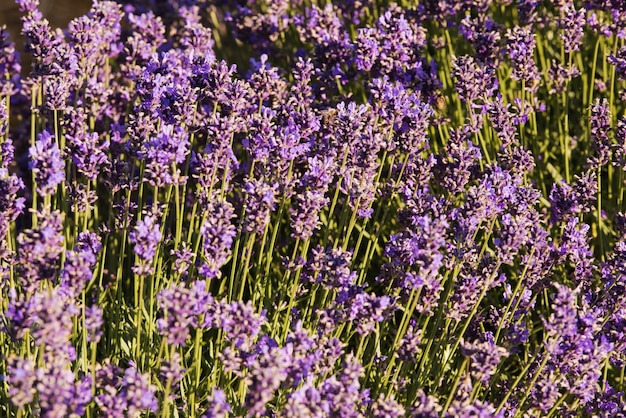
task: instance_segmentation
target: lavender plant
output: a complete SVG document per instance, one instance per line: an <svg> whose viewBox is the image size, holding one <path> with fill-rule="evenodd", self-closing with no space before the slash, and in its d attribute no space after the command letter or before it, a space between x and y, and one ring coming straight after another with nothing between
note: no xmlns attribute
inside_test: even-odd
<svg viewBox="0 0 626 418"><path fill-rule="evenodd" d="M89 13L73 20L65 30L50 27L37 0L16 0L22 14L24 49L33 62L25 67L5 27L0 34L0 417L434 417L623 416L626 412L626 206L626 45L626 15L620 1L430 1L389 3L359 0L339 2L264 0L244 4L205 0L95 0Z"/></svg>

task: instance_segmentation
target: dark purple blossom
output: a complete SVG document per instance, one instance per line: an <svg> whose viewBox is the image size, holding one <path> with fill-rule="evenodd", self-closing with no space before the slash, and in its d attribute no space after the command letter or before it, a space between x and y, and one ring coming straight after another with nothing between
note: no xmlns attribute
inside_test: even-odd
<svg viewBox="0 0 626 418"><path fill-rule="evenodd" d="M436 418L440 417L440 413L443 409L438 400L435 396L431 395L426 395L422 389L418 389L416 396L416 400L414 404L410 410L410 416L413 418Z"/></svg>
<svg viewBox="0 0 626 418"><path fill-rule="evenodd" d="M351 355L348 355L343 364L339 376L333 376L323 381L320 387L320 391L324 400L328 403L329 412L329 416L352 418L362 417L361 407L369 399L362 389L359 380L363 372L363 367L359 364L358 360Z"/></svg>
<svg viewBox="0 0 626 418"><path fill-rule="evenodd" d="M426 30L407 18L400 8L392 8L379 17L375 28L365 28L359 29L356 39L356 49L355 64L358 71L363 71L374 77L388 76L391 80L407 81L412 77L411 71L416 67L416 63L421 61L421 52L426 44Z"/></svg>
<svg viewBox="0 0 626 418"><path fill-rule="evenodd" d="M414 320L412 320L404 335L403 335L397 350L396 356L403 362L414 362L418 360L419 346L422 340L422 332L420 329L416 329L416 324Z"/></svg>
<svg viewBox="0 0 626 418"><path fill-rule="evenodd" d="M626 79L626 47L621 47L616 54L612 54L608 56L607 60L609 64L614 65L617 74L620 79Z"/></svg>
<svg viewBox="0 0 626 418"><path fill-rule="evenodd" d="M512 29L507 30L506 36L507 44L507 52L512 64L512 71L511 76L514 80L523 81L527 91L534 92L538 89L540 78L540 74L534 59L534 51L536 43L534 35L529 27L523 27L517 26Z"/></svg>
<svg viewBox="0 0 626 418"><path fill-rule="evenodd" d="M437 175L435 178L441 185L446 190L453 194L457 194L465 191L467 185L477 170L481 155L480 149L474 145L471 138L472 134L470 127L465 126L461 129L457 130L451 130L449 139L445 150L447 155L442 155L437 158L437 162L433 169Z"/></svg>
<svg viewBox="0 0 626 418"><path fill-rule="evenodd" d="M28 313L32 321L31 326L31 333L35 339L35 343L45 349L57 355L65 354L69 360L74 360L76 354L75 349L70 343L70 338L73 332L73 320L80 312L79 308L71 298L66 295L60 288L56 287L49 291L40 291L34 294L29 302Z"/></svg>
<svg viewBox="0 0 626 418"><path fill-rule="evenodd" d="M465 18L461 20L459 27L460 32L472 45L476 53L476 58L481 62L496 69L499 64L502 47L501 42L501 37L502 31L499 26L489 17L484 16L475 18L468 14Z"/></svg>
<svg viewBox="0 0 626 418"><path fill-rule="evenodd" d="M576 176L574 186L572 187L564 181L554 183L549 195L549 200L551 204L551 222L556 223L567 220L573 215L588 212L593 209L592 205L596 197L597 187L596 175L594 171L588 171L582 175Z"/></svg>
<svg viewBox="0 0 626 418"><path fill-rule="evenodd" d="M25 197L19 197L19 193L24 189L24 182L16 175L10 173L9 166L13 160L14 148L10 142L4 142L0 144L0 152L2 155L0 161L0 236L5 237L9 229L10 223L16 220L20 214L24 211L25 205ZM0 246L0 255L4 252L6 243L2 239Z"/></svg>
<svg viewBox="0 0 626 418"><path fill-rule="evenodd" d="M386 266L386 275L390 274L398 282L394 284L409 293L413 289L421 289L421 300L417 310L424 312L430 312L442 289L441 278L438 271L443 265L444 257L445 231L449 224L443 219L433 219L429 216L420 216L416 215L410 217L412 223L404 231L392 235L385 249L385 255L389 257L390 261Z"/></svg>
<svg viewBox="0 0 626 418"><path fill-rule="evenodd" d="M195 254L186 242L183 242L181 248L176 250L172 249L170 255L174 257L173 267L173 271L180 275L185 275L194 260Z"/></svg>
<svg viewBox="0 0 626 418"><path fill-rule="evenodd" d="M201 10L199 6L195 6L181 7L180 14L185 23L180 34L180 45L188 51L192 51L194 55L203 57L207 59L215 59L213 48L214 44L213 34L211 28L204 26L202 22Z"/></svg>
<svg viewBox="0 0 626 418"><path fill-rule="evenodd" d="M25 38L25 43L24 48L25 52L31 53L33 58L33 74L38 75L60 74L63 65L72 62L68 59L69 51L67 46L64 42L63 35L60 29L53 31L48 20L43 17L42 13L38 10L39 2L24 0L18 3L22 11L27 12L22 18L23 27L22 32Z"/></svg>
<svg viewBox="0 0 626 418"><path fill-rule="evenodd" d="M589 225L579 223L578 218L572 217L568 222L563 233L561 245L558 250L560 262L569 261L574 268L574 277L577 284L581 284L586 288L590 285L589 281L593 278L594 267L593 262L593 253L589 247L588 240Z"/></svg>
<svg viewBox="0 0 626 418"><path fill-rule="evenodd" d="M583 9L576 10L573 3L567 2L560 10L560 18L559 25L564 32L559 35L563 41L564 51L566 53L570 53L574 51L578 51L582 42L585 25L586 21L585 10Z"/></svg>
<svg viewBox="0 0 626 418"><path fill-rule="evenodd" d="M590 128L590 135L592 155L588 159L588 164L591 169L596 169L607 164L611 158L611 140L610 136L611 130L611 115L607 99L597 99L591 107Z"/></svg>
<svg viewBox="0 0 626 418"><path fill-rule="evenodd" d="M392 298L386 295L382 296L378 296L374 294L362 292L357 292L347 303L347 320L355 324L356 332L361 335L367 335L375 331L376 325L388 319L397 308Z"/></svg>

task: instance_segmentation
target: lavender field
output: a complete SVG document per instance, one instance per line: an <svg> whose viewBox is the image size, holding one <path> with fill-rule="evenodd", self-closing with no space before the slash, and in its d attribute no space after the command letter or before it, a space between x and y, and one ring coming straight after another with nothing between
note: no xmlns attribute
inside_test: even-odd
<svg viewBox="0 0 626 418"><path fill-rule="evenodd" d="M89 12L57 30L43 17L38 0L18 0L25 46L19 55L7 28L0 28L0 417L296 417L450 417L626 417L626 5L623 1L473 0L378 1L266 0L259 1L179 0L95 1Z"/></svg>

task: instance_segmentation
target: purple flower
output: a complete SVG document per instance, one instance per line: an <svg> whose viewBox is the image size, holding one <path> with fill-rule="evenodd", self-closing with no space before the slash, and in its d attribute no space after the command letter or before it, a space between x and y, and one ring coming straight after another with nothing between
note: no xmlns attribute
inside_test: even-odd
<svg viewBox="0 0 626 418"><path fill-rule="evenodd" d="M618 76L621 80L626 79L626 46L622 47L618 50L616 55L612 54L608 56L607 61L612 65L616 66L616 72Z"/></svg>
<svg viewBox="0 0 626 418"><path fill-rule="evenodd" d="M224 391L220 389L214 388L212 397L209 401L209 407L205 414L201 418L226 418L230 416L232 409L227 400L226 395Z"/></svg>
<svg viewBox="0 0 626 418"><path fill-rule="evenodd" d="M55 142L52 134L47 131L42 131L34 145L29 148L29 153L30 159L29 168L33 171L37 185L37 192L42 195L48 195L52 194L56 191L56 187L65 180L65 164L61 156L61 152Z"/></svg>
<svg viewBox="0 0 626 418"><path fill-rule="evenodd" d="M371 409L371 416L375 418L397 418L404 417L406 413L405 408L395 400L394 395L385 396L384 394L380 394L377 400L372 404Z"/></svg>
<svg viewBox="0 0 626 418"><path fill-rule="evenodd" d="M213 318L214 302L212 296L206 290L207 285L205 281L197 281L189 288L179 284L163 289L158 293L157 298L160 308L163 312L163 317L157 320L158 329L161 334L166 337L168 344L180 345L184 345L189 335L189 331L190 327L200 327L207 328L212 324ZM199 323L201 318L203 318L203 322Z"/></svg>
<svg viewBox="0 0 626 418"><path fill-rule="evenodd" d="M576 10L573 4L568 2L560 10L560 16L559 25L564 32L559 35L563 41L564 51L566 53L570 53L574 51L578 51L582 42L586 22L585 9Z"/></svg>
<svg viewBox="0 0 626 418"><path fill-rule="evenodd" d="M611 158L611 141L610 137L611 127L611 115L607 99L596 99L591 108L590 129L591 149L593 153L588 159L589 168L594 170L607 164Z"/></svg>
<svg viewBox="0 0 626 418"><path fill-rule="evenodd" d="M550 94L560 94L565 93L569 82L581 74L579 70L574 65L566 66L553 60L552 64L548 71L549 77L547 80Z"/></svg>
<svg viewBox="0 0 626 418"><path fill-rule="evenodd" d="M144 275L153 273L152 261L155 257L158 246L162 238L161 227L158 223L155 216L149 215L138 221L134 230L130 232L129 237L130 242L134 244L134 251L138 258L138 262L134 267L134 271L138 274Z"/></svg>
<svg viewBox="0 0 626 418"><path fill-rule="evenodd" d="M149 411L156 412L158 404L155 396L157 388L150 383L149 376L138 371L134 363L130 362L129 367L124 370L116 366L111 364L107 361L104 365L98 365L97 376L96 380L97 384L97 388L96 403L100 409L100 413L105 417L115 418L123 416L139 416L143 412Z"/></svg>
<svg viewBox="0 0 626 418"><path fill-rule="evenodd" d="M433 170L438 174L435 178L442 186L446 190L453 194L456 194L464 192L468 183L476 172L481 158L481 153L479 148L473 144L471 139L472 135L471 129L466 125L462 129L456 130L451 130L449 139L446 145L446 156L440 156Z"/></svg>
<svg viewBox="0 0 626 418"><path fill-rule="evenodd" d="M396 354L399 359L404 362L413 362L417 361L417 357L419 350L419 346L422 339L422 332L420 329L416 329L416 324L414 320L411 320L410 324L401 340Z"/></svg>
<svg viewBox="0 0 626 418"><path fill-rule="evenodd" d="M324 416L328 416L329 410L328 402L322 398L320 391L312 384L312 378L297 389L290 393L287 399L283 412L285 416L301 417L306 418L312 418Z"/></svg>
<svg viewBox="0 0 626 418"><path fill-rule="evenodd" d="M199 270L202 275L210 279L217 278L221 276L220 268L226 261L230 255L233 241L236 235L236 229L231 220L235 216L233 206L227 202L210 202L206 212L205 221L200 228L200 232L203 238L203 264Z"/></svg>
<svg viewBox="0 0 626 418"><path fill-rule="evenodd" d="M19 76L21 69L19 53L15 49L15 44L9 40L10 34L6 27L2 26L0 29L0 79L4 80L0 88L0 95L9 96L15 93L16 84L19 83ZM6 108L4 104L0 104L0 136L4 135L6 127L5 124L8 120L8 115L6 115Z"/></svg>
<svg viewBox="0 0 626 418"><path fill-rule="evenodd" d="M362 417L361 406L368 401L368 396L361 388L359 380L363 372L363 368L356 358L349 354L342 365L341 371L338 377L333 376L323 381L320 387L320 391L324 400L328 403L329 412L329 416L333 416L349 418Z"/></svg>
<svg viewBox="0 0 626 418"><path fill-rule="evenodd" d="M9 166L13 160L13 154L14 148L10 142L3 142L0 146L0 154L3 154L0 158L0 236L5 237L11 222L15 221L25 208L25 198L18 197L18 193L24 189L24 183L17 175L9 173ZM4 251L1 247L5 244L0 244L0 254Z"/></svg>
<svg viewBox="0 0 626 418"><path fill-rule="evenodd" d="M35 385L36 381L35 366L29 359L21 359L12 354L7 360L7 371L6 380L8 384L8 395L12 403L16 406L21 409L33 401L36 393Z"/></svg>
<svg viewBox="0 0 626 418"><path fill-rule="evenodd" d="M353 60L355 46L350 40L350 36L344 22L340 17L340 10L332 4L328 4L322 9L315 5L310 8L306 8L303 15L294 16L294 23L303 43L311 45L313 49L312 60L316 69L316 74L320 81L320 85L316 86L318 90L325 97L336 90L337 81L343 83L347 81L347 76L344 66Z"/></svg>
<svg viewBox="0 0 626 418"><path fill-rule="evenodd" d="M552 303L552 312L547 319L544 319L544 326L547 332L548 337L547 346L549 352L560 352L560 342L566 338L575 338L578 331L577 322L577 315L578 311L577 296L580 290L573 290L564 285L554 284L557 292Z"/></svg>
<svg viewBox="0 0 626 418"><path fill-rule="evenodd" d="M497 98L487 105L487 115L502 144L503 149L518 144L516 121L519 123L519 119L515 113L511 111L511 107L510 103L505 103L502 97L498 94Z"/></svg>
<svg viewBox="0 0 626 418"><path fill-rule="evenodd" d="M432 219L429 215L421 216L414 214L409 214L410 223L405 230L392 235L385 248L385 254L390 260L384 267L384 277L388 275L396 281L395 285L400 287L406 292L421 288L421 302L417 309L421 312L430 312L438 298L442 288L439 270L443 265L444 258L445 234L448 224L444 219Z"/></svg>
<svg viewBox="0 0 626 418"><path fill-rule="evenodd" d="M102 169L102 166L108 163L108 159L106 152L109 146L109 141L100 142L98 133L93 132L89 133L85 132L78 132L73 135L66 135L70 155L79 172L85 176L88 180L95 180Z"/></svg>
<svg viewBox="0 0 626 418"><path fill-rule="evenodd" d="M146 144L145 159L146 157L146 175L148 183L154 186L162 187L168 184L172 184L176 185L184 183L186 179L181 174L178 165L184 163L189 152L190 145L187 132L177 126L167 125L163 125L157 135Z"/></svg>
<svg viewBox="0 0 626 418"><path fill-rule="evenodd" d="M496 69L499 65L502 46L501 45L501 35L502 31L496 23L488 16L473 17L469 13L465 18L461 20L459 27L460 31L463 35L472 45L476 53L476 58L480 61Z"/></svg>
<svg viewBox="0 0 626 418"><path fill-rule="evenodd" d="M322 209L329 201L326 194L334 177L333 175L336 170L336 163L332 157L327 157L315 156L308 158L308 168L301 178L299 182L293 206L290 210L290 220L293 231L291 237L307 240L320 225L319 214Z"/></svg>
<svg viewBox="0 0 626 418"><path fill-rule="evenodd" d="M103 313L102 309L98 305L94 305L90 307L85 307L85 323L84 325L87 331L87 341L91 342L98 343L103 335L102 326L104 324Z"/></svg>
<svg viewBox="0 0 626 418"><path fill-rule="evenodd" d="M52 280L58 271L60 262L59 258L64 249L63 218L60 212L57 211L53 212L37 212L38 223L36 228L26 230L19 234L17 238L19 245L17 260L18 264L17 269L21 283L28 289L36 288L41 281Z"/></svg>
<svg viewBox="0 0 626 418"><path fill-rule="evenodd" d="M496 237L493 240L495 246L498 259L501 263L513 265L515 256L525 248L533 243L535 235L535 227L541 223L541 217L535 210L530 209L516 214L507 213L503 215L500 220L501 225L495 232Z"/></svg>
<svg viewBox="0 0 626 418"><path fill-rule="evenodd" d="M170 252L174 259L173 264L173 270L179 275L185 275L195 257L195 254L185 241L182 244L182 248L178 249L172 249Z"/></svg>
<svg viewBox="0 0 626 418"><path fill-rule="evenodd" d="M574 188L563 181L554 183L549 195L549 200L551 204L551 223L554 224L567 220L573 215L588 212L593 209L593 203L596 198L596 192L597 186L596 175L594 171L587 171L587 172L575 177L575 181Z"/></svg>
<svg viewBox="0 0 626 418"><path fill-rule="evenodd" d="M174 352L171 356L171 361L163 361L160 370L159 376L164 385L164 386L168 385L174 390L178 390L180 383L184 376L185 370L182 365L182 360L181 356L178 352ZM169 395L173 397L172 393Z"/></svg>
<svg viewBox="0 0 626 418"><path fill-rule="evenodd" d="M412 418L440 418L440 413L443 409L439 403L437 397L430 395L426 395L421 387L417 392L416 400L413 406L411 407L410 412Z"/></svg>
<svg viewBox="0 0 626 418"><path fill-rule="evenodd" d="M470 103L475 102L479 99L488 98L498 89L497 79L495 75L495 69L478 62L471 55L464 55L455 59L452 66L452 76L455 80L455 87L461 100Z"/></svg>
<svg viewBox="0 0 626 418"><path fill-rule="evenodd" d="M202 9L198 6L192 6L188 7L181 7L180 11L180 15L184 20L185 24L180 33L180 42L182 47L188 51L191 51L196 56L204 57L211 60L215 60L215 54L213 50L214 42L212 30L204 25L203 26L201 13Z"/></svg>
<svg viewBox="0 0 626 418"><path fill-rule="evenodd" d="M613 145L613 155L614 157L612 163L615 167L620 167L621 169L626 171L626 117L618 117L617 126L615 132L616 141L617 143Z"/></svg>
<svg viewBox="0 0 626 418"><path fill-rule="evenodd" d="M91 234L87 232L82 232L78 236L74 251L66 251L66 259L63 268L60 273L60 282L62 287L74 295L79 295L82 291L87 283L92 279L93 273L93 269L96 263L96 254L99 250L101 246L99 237L95 234Z"/></svg>
<svg viewBox="0 0 626 418"><path fill-rule="evenodd" d="M590 227L587 223L579 225L579 219L573 216L568 222L564 231L561 244L558 250L559 262L569 261L575 269L575 274L573 277L578 284L582 284L586 291L591 284L590 282L593 278L594 266L593 254L588 243L589 238L587 237Z"/></svg>
<svg viewBox="0 0 626 418"><path fill-rule="evenodd" d="M261 235L269 223L271 211L274 211L276 204L276 195L278 187L277 183L269 184L262 180L258 179L250 179L245 182L243 188L245 195L245 208L244 229L248 232L254 232Z"/></svg>
<svg viewBox="0 0 626 418"><path fill-rule="evenodd" d="M48 20L44 18L42 14L37 8L40 5L38 1L23 0L19 2L21 11L28 13L22 17L23 26L22 31L26 40L24 47L25 51L31 53L34 59L33 66L33 71L35 75L47 75L60 73L63 64L68 63L69 50L64 42L61 30L53 31Z"/></svg>
<svg viewBox="0 0 626 418"><path fill-rule="evenodd" d="M266 345L260 345L257 349L251 361L248 362L248 375L246 379L248 390L244 404L247 409L249 415L254 416L262 414L265 410L266 404L274 398L274 394L281 384L287 377L291 359L286 349L275 347L269 347Z"/></svg>
<svg viewBox="0 0 626 418"><path fill-rule="evenodd" d="M386 77L373 80L371 84L373 113L377 115L377 123L387 129L393 130L390 134L391 138L386 144L381 144L389 151L399 150L401 152L412 154L418 154L429 148L429 143L427 135L433 114L433 110L429 104L422 101L419 95L399 82L392 82Z"/></svg>
<svg viewBox="0 0 626 418"><path fill-rule="evenodd" d="M524 27L516 26L512 29L508 29L506 34L507 44L507 52L512 64L512 70L511 77L515 80L524 81L526 90L535 93L539 86L540 74L534 59L534 50L536 42L530 27Z"/></svg>
<svg viewBox="0 0 626 418"><path fill-rule="evenodd" d="M363 292L357 292L348 303L348 307L349 311L347 320L356 323L356 332L361 335L367 335L374 332L377 324L389 318L397 308L392 298L386 295L380 296Z"/></svg>
<svg viewBox="0 0 626 418"><path fill-rule="evenodd" d="M394 80L403 81L411 77L411 72L419 61L421 65L421 53L426 45L426 31L413 20L408 20L401 8L391 8L379 17L375 28L365 28L359 29L356 39L356 55L354 59L357 70L366 72L375 77L388 76Z"/></svg>
<svg viewBox="0 0 626 418"><path fill-rule="evenodd" d="M223 305L218 317L215 318L215 326L223 329L227 340L233 342L235 347L243 351L248 350L253 342L259 334L262 326L266 321L264 313L258 314L255 308L249 300L248 303L238 302L233 302Z"/></svg>
<svg viewBox="0 0 626 418"><path fill-rule="evenodd" d="M352 259L352 253L348 251L344 251L330 248L325 251L320 245L311 250L312 255L312 259L307 262L303 269L301 277L303 282L313 284L318 283L330 290L333 289L340 290L352 286L356 279L356 272L351 271L350 267Z"/></svg>
<svg viewBox="0 0 626 418"><path fill-rule="evenodd" d="M143 374L138 371L134 364L131 363L125 371L120 383L122 389L121 394L125 395L128 405L127 409L129 416L137 416L140 412L149 410L153 412L157 411L156 387L150 384L150 378L147 374Z"/></svg>
<svg viewBox="0 0 626 418"><path fill-rule="evenodd" d="M470 369L470 373L473 378L487 385L495 372L502 357L506 356L508 353L505 348L497 346L493 340L493 335L490 333L486 333L482 341L478 340L471 343L463 341L461 344L463 355L471 359Z"/></svg>
<svg viewBox="0 0 626 418"><path fill-rule="evenodd" d="M56 355L65 354L69 360L73 360L75 356L75 349L70 343L70 338L73 332L73 320L80 312L79 308L71 298L64 294L61 288L56 287L49 291L47 290L36 292L32 297L29 304L28 314L32 320L31 327L31 332L37 345L44 347L47 351L52 352Z"/></svg>
<svg viewBox="0 0 626 418"><path fill-rule="evenodd" d="M67 365L49 365L45 368L41 368L36 370L37 380L36 387L38 394L38 399L42 417L81 416L85 414L86 407L91 401L93 396L91 390L91 377L85 377L76 381L76 377L72 371L68 369Z"/></svg>

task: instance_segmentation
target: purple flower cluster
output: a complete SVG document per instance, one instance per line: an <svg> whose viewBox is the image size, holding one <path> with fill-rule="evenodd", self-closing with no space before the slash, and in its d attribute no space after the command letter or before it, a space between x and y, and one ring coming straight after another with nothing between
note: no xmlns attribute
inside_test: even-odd
<svg viewBox="0 0 626 418"><path fill-rule="evenodd" d="M143 275L151 274L154 270L152 264L157 251L158 246L162 238L161 228L157 221L156 217L152 215L148 215L137 222L135 229L129 235L129 241L133 244L135 244L134 251L138 259L133 269L136 274Z"/></svg>
<svg viewBox="0 0 626 418"><path fill-rule="evenodd" d="M29 149L30 161L30 166L37 184L37 192L44 196L52 194L55 192L57 186L65 180L65 164L62 158L60 149L56 143L53 135L47 131L43 131L39 136L34 145Z"/></svg>
<svg viewBox="0 0 626 418"><path fill-rule="evenodd" d="M620 1L435 1L394 3L359 0L329 3L277 0L232 3L204 0L96 1L86 15L73 19L64 30L52 28L37 0L18 0L27 55L23 70L7 31L0 27L0 302L0 416L175 416L430 417L619 416L626 407L626 262L626 173L626 56L626 14Z"/></svg>

